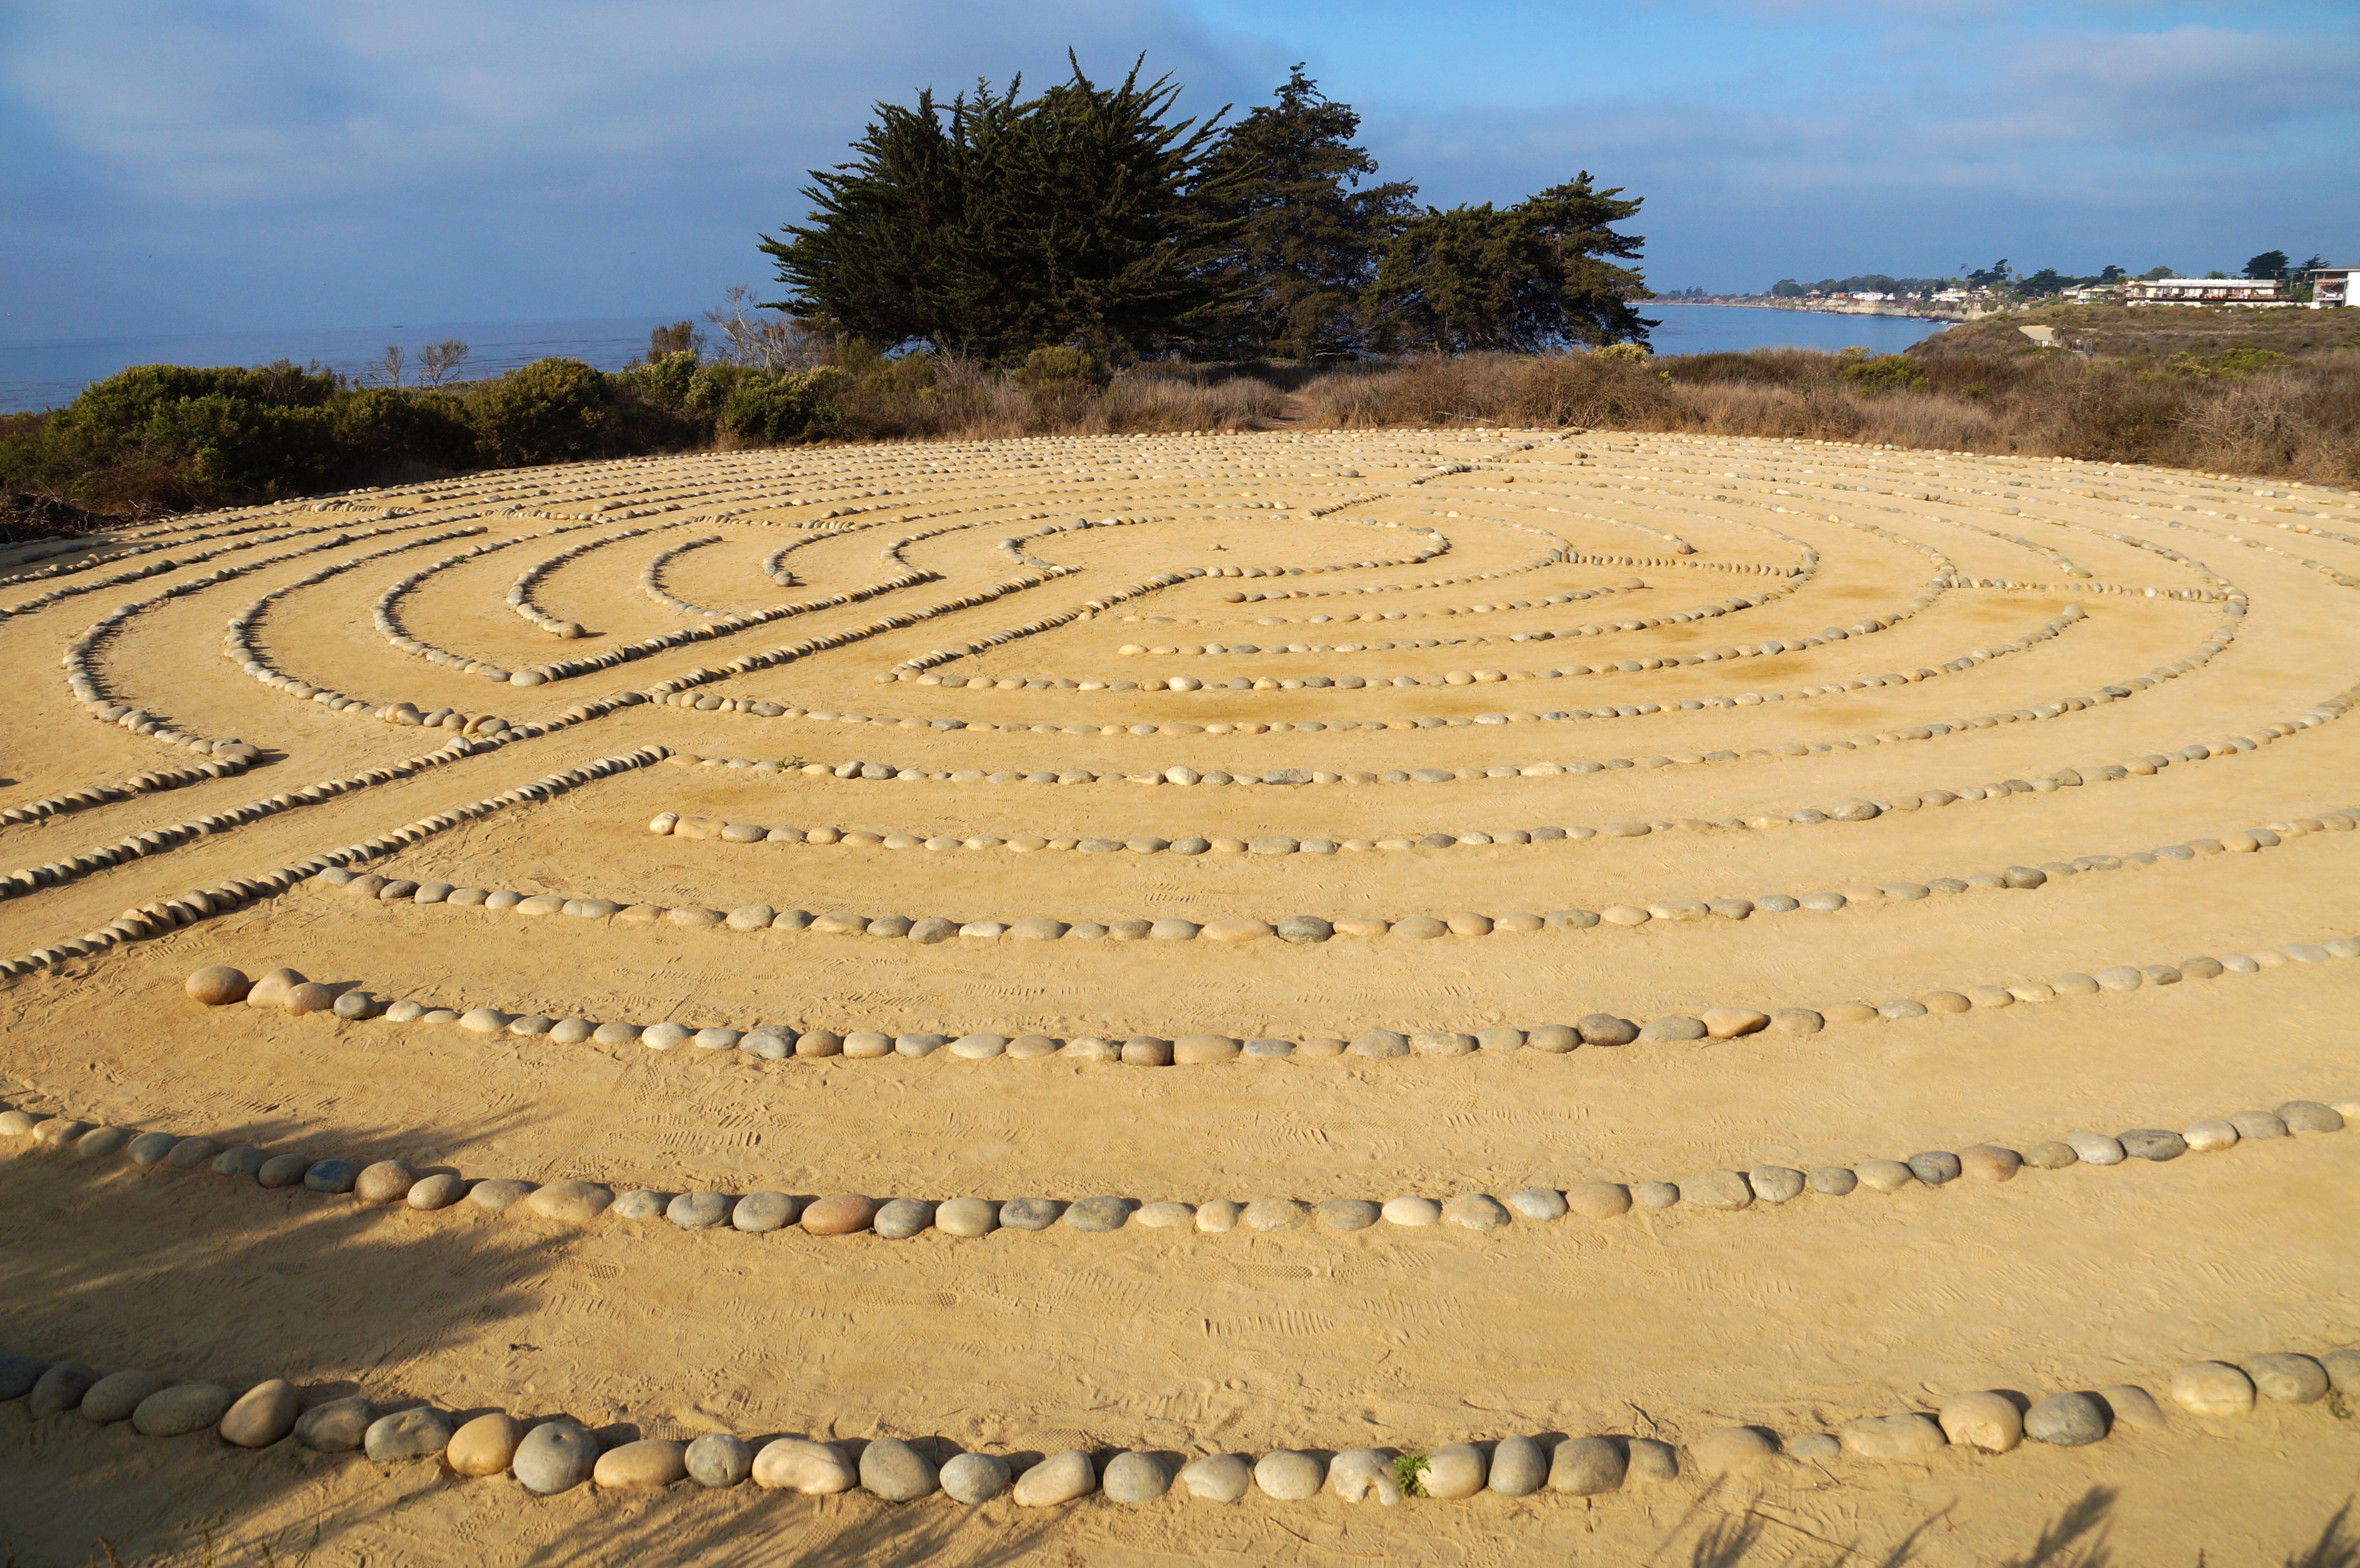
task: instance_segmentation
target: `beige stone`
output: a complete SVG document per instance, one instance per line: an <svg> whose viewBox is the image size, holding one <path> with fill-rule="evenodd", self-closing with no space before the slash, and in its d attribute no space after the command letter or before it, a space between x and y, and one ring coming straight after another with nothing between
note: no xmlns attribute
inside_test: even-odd
<svg viewBox="0 0 2360 1568"><path fill-rule="evenodd" d="M525 1433L524 1424L511 1414L495 1411L473 1418L456 1428L443 1454L452 1471L463 1476L478 1477L498 1475L507 1470Z"/></svg>

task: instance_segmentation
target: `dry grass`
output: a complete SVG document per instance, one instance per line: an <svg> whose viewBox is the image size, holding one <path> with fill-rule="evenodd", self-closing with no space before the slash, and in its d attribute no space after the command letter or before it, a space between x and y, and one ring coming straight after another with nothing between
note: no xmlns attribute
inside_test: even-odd
<svg viewBox="0 0 2360 1568"><path fill-rule="evenodd" d="M1680 356L1632 365L1587 356L1476 355L1328 373L1303 387L1312 423L1333 427L1470 424L1558 425L1847 441L1920 449L2141 463L2344 485L2360 482L2360 349L2333 348L2245 376L2205 378L2057 353L1913 356L1920 386L1890 391L1846 374L1852 364L1835 355L1794 350Z"/></svg>

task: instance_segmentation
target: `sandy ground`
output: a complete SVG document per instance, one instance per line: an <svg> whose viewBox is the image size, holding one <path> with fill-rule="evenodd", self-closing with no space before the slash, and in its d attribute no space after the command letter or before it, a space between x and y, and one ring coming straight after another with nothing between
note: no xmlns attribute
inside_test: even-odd
<svg viewBox="0 0 2360 1568"><path fill-rule="evenodd" d="M457 546L421 546L275 600L252 636L275 670L367 701L530 720L1011 578L1027 553L1075 574L696 689L796 716L641 704L0 901L0 957L54 944L150 900L278 866L597 757L661 743L675 758L450 830L370 864L380 875L645 903L1008 921L1503 914L1850 889L1846 909L1430 940L943 942L607 922L357 900L325 883L14 980L0 996L0 1101L36 1112L482 1175L685 1191L1206 1201L1481 1193L1883 1157L2157 1126L2360 1091L2349 1045L2360 963L2283 964L2161 987L1699 1044L1148 1068L1069 1060L765 1060L194 1006L179 985L199 964L280 965L431 1005L698 1027L1304 1039L1841 1004L2319 943L2354 932L2360 835L2317 821L2360 803L2360 726L2293 721L2360 679L2360 507L2342 495L2158 472L1786 443L1450 432L1041 442L754 454L538 471L366 495L335 519L479 521L497 540L592 517L658 530L555 566L531 600L591 634L561 642L501 602L518 573L605 528L519 544L432 574L399 602L410 636L505 669L592 654L694 624L642 585L657 552L722 535L662 564L655 587L725 615L877 583L890 546L941 580L524 689L403 656L370 623L385 587ZM1983 1388L2044 1393L2167 1380L2181 1362L2360 1341L2351 1214L2360 1137L2305 1136L2180 1159L1749 1208L1437 1229L823 1238L355 1205L215 1177L0 1148L0 1347L217 1380L577 1418L607 1436L899 1435L1000 1453L1327 1450L1608 1432L1688 1443L1738 1422L1796 1437ZM1642 1563L2037 1562L2043 1534L2130 1563L2280 1563L2312 1548L2360 1482L2360 1428L2339 1401L2116 1434L2095 1447L1775 1465L1741 1485L1680 1481L1594 1498L1075 1505L1053 1511L735 1492L529 1497L515 1485L279 1446L260 1454L0 1409L0 1535L22 1563ZM220 652L225 617L341 556L333 550L153 603L94 656L107 690L187 731L262 746L254 772L0 829L0 871L420 755L442 739L271 688ZM16 683L0 708L0 806L185 763L191 755L85 715L57 659L95 615L295 539L0 619ZM1647 835L1278 855L694 841L646 831L657 812L952 840L1421 836L1655 822ZM964 687L876 677L1175 570L1404 561L1423 528L1451 545L1428 561L1177 583L939 666ZM1874 888L2212 839L2277 824L2277 846L1903 901ZM1796 811L2026 779L2074 767L2091 784L1807 826ZM1520 681L1521 673L1787 641L1874 615L1890 626L1776 655ZM2101 783L2097 768L2269 726L2266 745ZM1177 677L1365 677L1360 689L1112 690ZM1327 772L1334 782L1221 787L1121 781L1170 769ZM931 778L843 779L695 760L881 762ZM1710 620L1614 628L1774 586L1793 591ZM1088 785L952 779L962 769L1116 775ZM2080 711L2049 708L2179 663L2186 672ZM1912 739L1908 728L2018 712L2042 716ZM1425 768L1508 773L1425 784L1363 776ZM1081 516L1148 521L1003 542ZM9 607L103 570L0 588ZM1508 681L1377 685L1481 670Z"/></svg>

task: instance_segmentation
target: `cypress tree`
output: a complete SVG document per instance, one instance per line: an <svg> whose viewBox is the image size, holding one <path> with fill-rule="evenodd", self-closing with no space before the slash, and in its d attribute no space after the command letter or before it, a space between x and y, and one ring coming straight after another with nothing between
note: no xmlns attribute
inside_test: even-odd
<svg viewBox="0 0 2360 1568"><path fill-rule="evenodd" d="M1486 204L1428 211L1405 224L1386 248L1369 296L1388 337L1395 343L1453 353L1484 348L1537 352L1575 343L1644 343L1655 321L1638 316L1630 301L1647 293L1642 274L1606 258L1636 258L1644 240L1611 228L1638 212L1641 199L1622 199L1620 187L1599 191L1585 170L1574 181L1555 186L1502 211Z"/></svg>
<svg viewBox="0 0 2360 1568"><path fill-rule="evenodd" d="M1258 355L1299 358L1356 353L1364 343L1359 320L1360 296L1375 276L1377 254L1415 212L1415 185L1403 180L1358 188L1377 171L1376 159L1351 143L1360 121L1350 106L1324 97L1298 62L1271 105L1254 108L1229 130L1213 161L1216 170L1237 177L1233 192L1218 202L1219 214L1237 223L1237 249L1229 271L1250 293L1240 312L1240 346Z"/></svg>

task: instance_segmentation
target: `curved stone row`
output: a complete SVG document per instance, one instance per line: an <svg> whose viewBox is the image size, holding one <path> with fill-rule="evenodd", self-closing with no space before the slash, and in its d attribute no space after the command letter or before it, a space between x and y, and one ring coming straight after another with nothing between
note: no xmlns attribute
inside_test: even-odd
<svg viewBox="0 0 2360 1568"><path fill-rule="evenodd" d="M183 768L153 769L119 780L81 788L0 810L0 824L19 824L36 822L57 816L244 773L254 764L238 757L223 757L208 762Z"/></svg>
<svg viewBox="0 0 2360 1568"><path fill-rule="evenodd" d="M966 1040L955 1057L1026 1060L1054 1054L1077 1061L1118 1061L1139 1066L1197 1065L1251 1058L1386 1060L1532 1049L1555 1055L1591 1047L1726 1040L1764 1032L1814 1035L1830 1024L1900 1021L2092 996L2116 996L2157 987L2360 957L2360 938L2348 935L2167 963L2124 964L2010 983L1977 983L1884 999L1783 1006L1768 1012L1727 1002L1641 1022L1605 1011L1588 1014L1570 1024L1448 1029L1374 1028L1349 1040L1337 1035L1246 1040L1216 1031L1162 1037L957 1036L762 1022L742 1032L731 1025L639 1024L386 998L359 986L308 993L298 1011L329 1011L350 1022L382 1017L391 1023L457 1023L479 1034L549 1035L558 1044L642 1045L662 1051L693 1041L713 1049L741 1049L759 1057L921 1058ZM919 934L915 923L897 916L862 925L860 916L781 915L760 904L732 911L635 906L617 910L607 901L504 892L480 900L493 908L518 908L538 899L533 913L700 929L757 930L774 925L931 942L956 936L998 939L1011 929L993 921ZM432 891L468 908L481 889L413 885L406 877L377 886L360 882L360 897L399 899ZM1166 920L1101 940L1195 940L1205 932L1192 921ZM307 869L335 886L355 887L349 866L373 852ZM1180 1050L1178 1040L1200 1041L1201 1049Z"/></svg>
<svg viewBox="0 0 2360 1568"><path fill-rule="evenodd" d="M1104 774L1084 769L923 769L858 758L840 764L806 762L796 770L807 777L903 781L1084 784L1110 782L1226 785L1244 781L1274 785L1404 783L1436 784L1477 779L1597 772L1632 767L1714 764L1930 739L1964 731L2054 718L2131 697L2205 665L2221 647L2210 641L2189 658L2103 688L2096 693L1970 719L1911 724L1827 741L1705 752L1680 751L1651 757L1458 768L1312 769L1295 768L1239 774L1181 765ZM650 698L703 712L855 723L885 727L965 730L975 733L1173 735L1320 732L1332 726L1321 723L1143 724L1129 726L980 725L954 719L920 720L803 709L761 700L694 693L694 688L719 676L702 670L695 678L650 689ZM2358 684L2314 704L2295 718L2254 727L2254 732L2179 747L2180 757L2191 760L2245 751L2343 716L2360 698ZM1550 715L1495 713L1426 721L1385 721L1385 728L1443 728L1489 723L1540 722ZM1699 706L1749 706L1857 689L1825 684L1790 693L1750 693ZM2114 779L2114 768L2143 776L2173 760L2152 754L2126 761L2062 771ZM683 757L684 765L727 766L776 773L788 769L780 760ZM1631 712L1593 710L1586 717L1630 716L1665 710L1659 704L1639 704ZM1887 675L1859 682L1859 689L1894 683ZM2006 793L2019 781L2009 779L1996 789ZM1350 731L1363 726L1348 723L1332 727ZM1955 798L1981 799L1961 789Z"/></svg>
<svg viewBox="0 0 2360 1568"><path fill-rule="evenodd" d="M2351 831L2360 823L2360 806L2290 817L2277 823L2121 855L2102 852L1966 876L1885 881L1853 878L1841 887L1797 896L1677 898L1612 905L1601 911L1568 909L1491 916L1470 912L1390 920L1373 916L1332 920L1300 915L1281 920L1274 929L1252 919L1196 922L1207 932L1227 924L1230 941L1273 934L1295 942L1318 942L1337 934L1430 938L1450 931L1460 935L1587 930L1603 921L1628 928L1651 923L1746 919L1757 912L1777 914L1801 909L1824 910L1997 888L2034 889L2078 874L2168 865L2225 853L2255 853L2307 834ZM1247 840L1228 837L1138 838L952 836L764 827L665 811L650 821L651 833L729 843L777 843L940 852L956 849L1145 855L1244 854L1264 855L1408 851L1469 845L1586 841L1601 835L1589 826L1458 835L1445 833L1338 840L1267 835ZM933 941L945 925L1000 925L1003 931L1036 940L1113 935L1109 926L1036 916L1010 921L919 920L910 923L910 934L925 925ZM1803 825L1874 821L1895 809L1891 803L1860 799L1840 802L1830 811L1797 811L1786 820ZM1607 837L1643 837L1654 831L1650 823L1608 823ZM619 914L625 903L585 896L565 896L564 902L599 906ZM865 930L875 921L850 916L832 916L837 923ZM789 911L779 920L810 919L801 911ZM1127 920L1112 924L1135 928L1149 921ZM1922 796L1916 810L1936 804Z"/></svg>
<svg viewBox="0 0 2360 1568"><path fill-rule="evenodd" d="M643 567L639 579L639 587L644 595L668 610L709 620L723 619L727 612L694 604L672 595L662 584L662 572L669 563L686 552L723 542L725 536L716 534L694 538L659 552Z"/></svg>
<svg viewBox="0 0 2360 1568"><path fill-rule="evenodd" d="M1302 689L1389 690L1502 682L1525 683L1718 663L1801 651L1834 640L1822 634L1804 636L1791 644L1778 638L1693 653L1638 658L1595 665L1579 662L1538 670L1452 670L1432 676L1263 675L1202 680L1194 676L1148 677L1136 681L1098 678L1026 678L1026 683L1080 691L1205 692L1209 695ZM1196 734L1250 734L1437 726L1472 723L1551 723L1742 706L1775 699L1765 692L1717 693L1590 710L1579 708L1490 715L1416 716L1286 722L1263 726L1253 721L1215 721ZM1967 670L2054 638L2089 617L2079 605L2070 605L2047 621L2006 642L1980 647L1935 665L1817 683L1776 699L1799 701L1874 686L1912 683ZM919 659L895 665L889 676L897 681L923 681ZM971 685L956 677L941 677L935 685ZM1866 623L1878 631L1893 620L1880 615ZM1098 733L1119 733L1123 726L1091 725ZM1130 733L1159 733L1157 727L1133 725ZM1840 627L1829 627L1838 639L1854 635ZM956 721L955 727L978 729L978 722ZM1007 730L1006 724L982 724L981 730ZM2233 633L2215 633L2224 644Z"/></svg>
<svg viewBox="0 0 2360 1568"><path fill-rule="evenodd" d="M623 756L608 757L407 824L388 833L307 857L249 878L233 878L222 884L127 909L106 926L0 962L0 978L11 978L104 952L118 943L175 929L279 893L332 866L339 868L395 853L438 833L530 800L544 800L614 773L653 765L669 754L658 745ZM196 821L230 828L301 804L318 803L335 795L496 748L506 741L470 741L463 737L442 748L383 768L312 786ZM64 868L77 877L104 864L95 855L79 857ZM612 710L609 704L595 704L599 713ZM523 732L509 732L509 738L523 738Z"/></svg>
<svg viewBox="0 0 2360 1568"><path fill-rule="evenodd" d="M273 604L297 592L397 554L485 533L484 525L471 523L338 561L255 599L227 619L222 652L245 673L263 684L316 702L332 712L380 708L384 705L305 682L277 669L254 643L255 629Z"/></svg>
<svg viewBox="0 0 2360 1568"><path fill-rule="evenodd" d="M599 549L668 528L689 526L686 521L657 525L653 528L636 527L572 546L533 563L513 581L506 597L507 604L519 616L537 628L567 641L585 636L581 624L552 615L534 603L533 592L542 579L556 569Z"/></svg>
<svg viewBox="0 0 2360 1568"><path fill-rule="evenodd" d="M268 538L246 539L241 542L152 561L137 569L91 581L73 583L0 609L0 621L23 615L71 598L138 582L232 554L339 529L343 525L328 524L301 528L286 528ZM292 558L299 551L248 564L247 570ZM208 582L227 580L215 573ZM275 528L280 525L266 524L257 528Z"/></svg>
<svg viewBox="0 0 2360 1568"><path fill-rule="evenodd" d="M292 1381L272 1378L238 1393L220 1383L178 1383L141 1367L104 1375L80 1362L0 1352L0 1399L23 1399L35 1421L77 1414L100 1425L126 1421L142 1436L169 1437L213 1432L233 1447L259 1451L288 1442L324 1455L355 1453L387 1467L424 1461L460 1479L508 1475L536 1497L583 1488L626 1495L751 1486L821 1497L859 1489L886 1503L979 1505L1005 1496L1019 1508L1060 1508L1098 1497L1120 1507L1153 1503L1175 1492L1215 1504L1236 1504L1251 1494L1286 1503L1330 1494L1347 1504L1398 1505L1405 1495L1448 1502L1479 1496L1590 1497L1624 1491L1643 1494L1688 1472L1717 1482L1852 1461L1921 1463L1949 1446L2005 1454L2025 1443L2076 1448L2105 1440L2116 1428L2161 1429L2169 1424L2161 1403L2137 1384L2052 1393L2036 1402L2011 1391L1976 1390L1950 1397L1936 1410L1853 1419L1832 1432L1782 1435L1759 1425L1720 1429L1684 1445L1620 1433L1450 1442L1422 1450L1380 1447L1241 1454L1204 1443L1194 1456L1153 1450L1071 1449L1038 1457L960 1450L943 1439L762 1437L712 1432L690 1440L636 1437L606 1448L586 1426L563 1415L528 1419L496 1410L468 1418L410 1399L381 1405L359 1394L309 1404ZM2202 1421L2242 1417L2262 1400L2300 1406L2360 1393L2360 1350L2277 1351L2180 1367L2165 1384L2170 1404Z"/></svg>
<svg viewBox="0 0 2360 1568"><path fill-rule="evenodd" d="M1118 657L1176 655L1242 656L1329 652L1345 655L1390 652L1399 648L1420 648L1563 640L1714 619L1767 603L1771 594L1736 596L1660 617L1628 617L1611 627L1593 623L1562 629L1535 628L1497 639L1485 636L1366 643L1293 644L1270 649L1252 645L1219 644L1164 648L1131 643L1117 648ZM1930 607L1947 587L1939 582L1897 609L1863 618L1846 627L1830 626L1790 645L1778 637L1689 654L1647 655L1595 666L1577 665L1524 672L1534 681L1605 674L1627 674L1647 670L1781 655L1807 648L1889 630ZM1509 679L1503 671L1451 671L1441 677L1330 675L1287 676L1241 675L1201 682L1190 677L1139 681L1138 690L1265 691L1334 686L1353 690L1364 685L1419 686ZM2046 625L2049 636L2081 617L2076 605ZM948 676L941 684L971 684ZM1100 677L1098 686L1113 684Z"/></svg>
<svg viewBox="0 0 2360 1568"><path fill-rule="evenodd" d="M2143 1127L2111 1136L2084 1128L2016 1149L1990 1142L1800 1170L1772 1163L1702 1170L1670 1180L1598 1179L1524 1189L1502 1198L1484 1192L1313 1200L1287 1196L1183 1201L1107 1195L1075 1198L892 1197L629 1188L579 1179L549 1182L464 1176L444 1167L420 1171L393 1158L369 1163L309 1152L279 1153L207 1137L94 1124L67 1116L0 1109L0 1137L28 1137L34 1149L89 1162L121 1158L138 1168L186 1172L202 1168L260 1190L295 1188L381 1208L432 1212L464 1206L584 1225L599 1220L666 1221L683 1231L912 1239L933 1230L957 1239L1053 1229L1101 1235L1131 1227L1248 1236L1305 1229L1347 1235L1382 1224L1405 1230L1443 1226L1481 1234L1576 1217L1605 1224L1638 1209L1689 1208L1725 1212L1869 1192L2004 1184L2024 1171L2163 1162L2250 1143L2337 1132L2360 1112L2360 1093L2332 1103L2302 1099L2195 1120L2180 1131ZM189 976L188 991L211 1007L243 1000L300 1012L328 989L280 969L250 985L239 970L215 965Z"/></svg>
<svg viewBox="0 0 2360 1568"><path fill-rule="evenodd" d="M488 661L480 661L411 637L399 615L399 601L430 578L496 551L518 547L537 539L552 538L602 525L604 518L567 524L542 533L524 533L508 539L486 540L470 549L443 557L389 584L371 604L372 622L382 638L397 651L467 674L476 674L497 682L508 681L510 670Z"/></svg>
<svg viewBox="0 0 2360 1568"><path fill-rule="evenodd" d="M140 709L112 700L96 671L95 656L100 647L113 638L130 619L159 604L286 561L365 540L433 526L421 520L354 531L339 531L333 539L279 554L217 570L142 599L127 602L100 617L68 645L61 659L71 695L93 716L170 745L254 761L260 757L259 750L235 737L211 738L185 734ZM323 528L301 530L306 533L327 531Z"/></svg>

